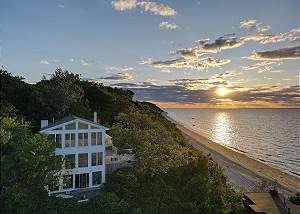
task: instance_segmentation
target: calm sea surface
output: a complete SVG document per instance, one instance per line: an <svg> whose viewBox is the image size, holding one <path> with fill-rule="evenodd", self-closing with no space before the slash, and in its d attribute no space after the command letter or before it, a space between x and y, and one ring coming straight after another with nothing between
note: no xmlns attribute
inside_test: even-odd
<svg viewBox="0 0 300 214"><path fill-rule="evenodd" d="M299 139L300 127L300 109L232 109L228 110L218 109L164 109L171 117L180 122L187 127L192 129L212 140L223 145L242 152L251 157L261 161L287 172L300 175L300 143Z"/></svg>

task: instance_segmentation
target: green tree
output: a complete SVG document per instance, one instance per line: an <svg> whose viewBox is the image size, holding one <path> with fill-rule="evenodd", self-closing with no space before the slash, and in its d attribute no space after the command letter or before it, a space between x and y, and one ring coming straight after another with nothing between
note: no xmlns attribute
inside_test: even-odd
<svg viewBox="0 0 300 214"><path fill-rule="evenodd" d="M167 143L171 144L175 143L175 142L170 134L167 130L162 124L157 121L153 120L149 115L138 112L131 112L127 113L120 113L117 118L111 129L111 133L114 140L114 144L119 148L132 148L136 150L144 147L144 143L156 144Z"/></svg>
<svg viewBox="0 0 300 214"><path fill-rule="evenodd" d="M36 86L39 93L39 96L42 107L41 111L45 112L44 113L44 117L53 118L61 118L73 112L71 108L72 104L76 103L80 103L83 96L83 90L80 86L80 76L76 74L73 74L66 70L62 70L61 68L57 68L54 74L52 74L49 80L43 79L42 81L38 82ZM84 114L86 109L82 108ZM78 111L77 111L77 113L83 113Z"/></svg>
<svg viewBox="0 0 300 214"><path fill-rule="evenodd" d="M5 117L1 117L0 121L1 163L1 209L4 210L8 213L29 213L34 211L38 206L38 202L43 198L47 197L44 187L49 181L54 179L53 174L60 169L61 163L60 159L52 154L56 146L49 142L46 136L40 135L38 134L32 135L29 129L29 123L15 118Z"/></svg>

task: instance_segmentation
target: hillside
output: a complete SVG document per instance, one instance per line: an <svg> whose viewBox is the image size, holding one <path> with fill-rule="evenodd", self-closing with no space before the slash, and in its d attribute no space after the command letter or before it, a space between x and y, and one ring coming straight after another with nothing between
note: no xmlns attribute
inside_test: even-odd
<svg viewBox="0 0 300 214"><path fill-rule="evenodd" d="M133 93L122 89L107 87L99 84L81 80L79 76L59 68L49 79L44 79L34 84L27 84L22 77L16 77L1 69L1 161L1 190L1 209L9 213L80 213L84 212L97 213L242 213L243 208L240 194L235 192L227 183L222 171L214 161L208 156L203 155L189 146L176 126L161 115L163 111L153 104L145 102L132 101ZM132 168L123 168L110 175L104 189L104 193L85 204L80 204L70 199L49 198L43 189L51 177L51 170L59 168L59 161L49 158L54 149L49 143L46 137L36 134L39 129L40 119L56 120L71 114L90 119L93 111L97 111L100 123L111 128L110 133L116 146L120 148L133 148L136 158L136 165ZM24 157L24 149L29 153L40 154L38 158L34 155ZM13 175L22 173L26 171L22 179L16 179ZM17 167L20 161L26 160L22 168ZM36 185L30 185L29 179L35 179ZM36 173L32 173L39 169L44 173ZM33 163L40 167L32 168ZM39 152L35 145L39 146Z"/></svg>

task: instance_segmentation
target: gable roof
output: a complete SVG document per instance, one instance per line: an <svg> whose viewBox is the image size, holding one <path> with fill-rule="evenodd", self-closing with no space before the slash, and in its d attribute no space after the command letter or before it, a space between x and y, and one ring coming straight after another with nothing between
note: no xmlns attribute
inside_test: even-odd
<svg viewBox="0 0 300 214"><path fill-rule="evenodd" d="M103 126L93 121L82 118L77 116L71 115L72 116L65 117L59 120L58 120L51 124L47 126L40 129L40 131L46 130L53 127L64 124L65 123L70 122L77 119L88 123L93 124L96 126L101 126L103 129L108 130L110 129L108 128Z"/></svg>

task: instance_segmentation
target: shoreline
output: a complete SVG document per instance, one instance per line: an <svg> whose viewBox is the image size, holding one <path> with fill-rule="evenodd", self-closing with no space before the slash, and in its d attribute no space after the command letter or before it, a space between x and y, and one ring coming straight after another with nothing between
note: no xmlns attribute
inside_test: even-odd
<svg viewBox="0 0 300 214"><path fill-rule="evenodd" d="M207 155L210 154L213 160L217 162L220 167L224 169L224 173L227 177L228 183L232 185L236 189L243 192L249 192L258 191L259 185L263 182L277 182L277 187L280 192L285 195L295 195L295 193L300 192L300 178L289 174L250 157L236 150L228 148L220 144L214 142L191 129L167 115L164 115L167 119L174 123L188 141L191 146Z"/></svg>

